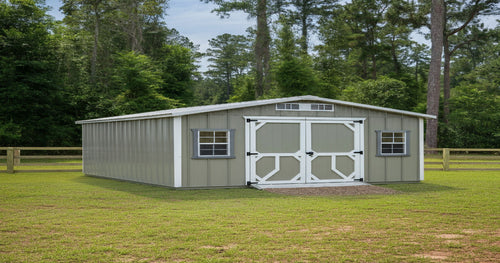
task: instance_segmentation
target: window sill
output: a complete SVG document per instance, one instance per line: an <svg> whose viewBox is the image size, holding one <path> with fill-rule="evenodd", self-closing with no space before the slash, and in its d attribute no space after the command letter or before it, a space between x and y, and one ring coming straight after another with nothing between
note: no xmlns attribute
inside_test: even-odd
<svg viewBox="0 0 500 263"><path fill-rule="evenodd" d="M237 158L233 155L231 156L192 156L191 160L192 159L233 159Z"/></svg>

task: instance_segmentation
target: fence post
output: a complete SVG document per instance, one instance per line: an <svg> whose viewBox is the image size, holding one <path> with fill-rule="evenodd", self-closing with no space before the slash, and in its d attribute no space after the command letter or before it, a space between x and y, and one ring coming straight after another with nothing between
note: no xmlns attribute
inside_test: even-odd
<svg viewBox="0 0 500 263"><path fill-rule="evenodd" d="M445 171L449 171L450 154L450 149L448 148L443 148L443 170Z"/></svg>
<svg viewBox="0 0 500 263"><path fill-rule="evenodd" d="M20 165L21 161L21 150L16 148L14 150L14 165Z"/></svg>
<svg viewBox="0 0 500 263"><path fill-rule="evenodd" d="M8 147L7 150L7 173L14 173L14 148L12 147Z"/></svg>

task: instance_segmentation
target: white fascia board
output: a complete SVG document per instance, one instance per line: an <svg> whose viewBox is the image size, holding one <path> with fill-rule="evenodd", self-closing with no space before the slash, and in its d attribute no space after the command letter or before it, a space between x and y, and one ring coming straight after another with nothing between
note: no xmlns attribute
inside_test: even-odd
<svg viewBox="0 0 500 263"><path fill-rule="evenodd" d="M75 124L101 123L109 122L126 121L136 120L151 119L159 118L172 117L172 113L147 112L149 113L143 113L130 115L126 115L109 117L94 119L76 121Z"/></svg>

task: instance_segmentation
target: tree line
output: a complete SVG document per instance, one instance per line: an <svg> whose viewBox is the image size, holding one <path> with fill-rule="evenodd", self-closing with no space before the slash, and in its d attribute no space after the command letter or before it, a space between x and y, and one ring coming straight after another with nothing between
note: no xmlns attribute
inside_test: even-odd
<svg viewBox="0 0 500 263"><path fill-rule="evenodd" d="M430 146L500 148L500 109L499 105L500 79L500 27L487 27L481 22L485 17L499 15L499 0L450 1L446 0L356 0L346 1L322 0L199 0L215 4L214 12L224 19L230 19L232 11L242 11L255 21L255 26L248 28L245 35L221 34L209 40L209 48L202 53L199 48L175 29L168 27L168 0L62 0L63 21L56 21L49 16L43 0L0 0L0 146L67 146L80 145L80 127L74 124L75 120L103 117L179 107L311 94L324 97L439 115L438 122L428 122L426 142ZM430 30L426 37L432 41L431 47L413 40L412 35ZM196 63L203 57L207 58L208 70L202 73Z"/></svg>

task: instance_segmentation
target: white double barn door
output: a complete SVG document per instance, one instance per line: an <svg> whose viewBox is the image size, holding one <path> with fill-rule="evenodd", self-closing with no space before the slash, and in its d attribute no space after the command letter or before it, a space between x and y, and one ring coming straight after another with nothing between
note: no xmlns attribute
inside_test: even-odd
<svg viewBox="0 0 500 263"><path fill-rule="evenodd" d="M346 182L363 178L363 137L363 120L359 118L354 119L348 118L319 118L297 117L246 117L246 176L248 182L262 184L299 183Z"/></svg>

